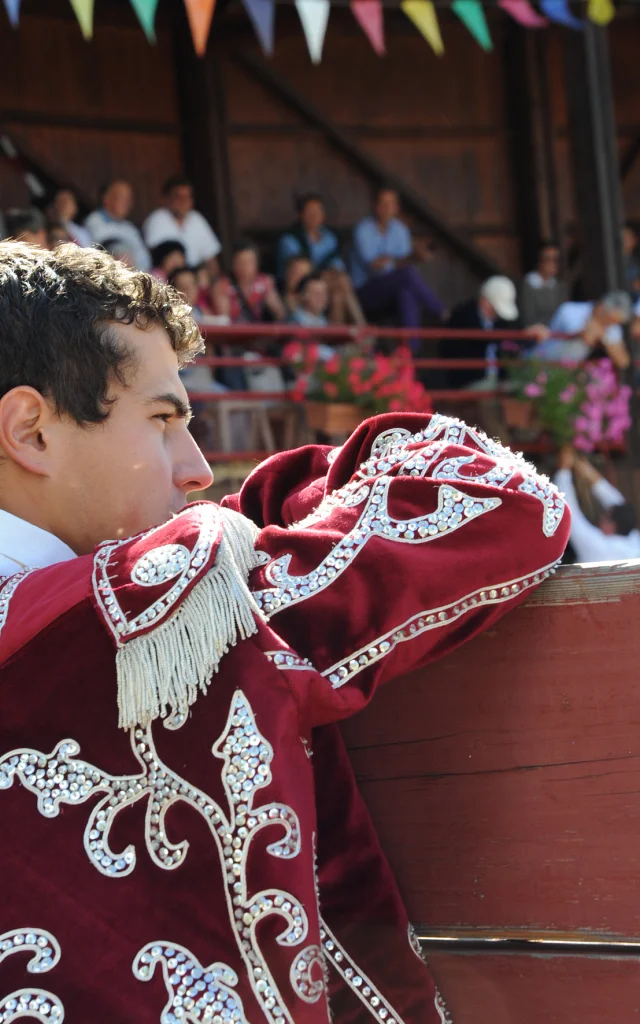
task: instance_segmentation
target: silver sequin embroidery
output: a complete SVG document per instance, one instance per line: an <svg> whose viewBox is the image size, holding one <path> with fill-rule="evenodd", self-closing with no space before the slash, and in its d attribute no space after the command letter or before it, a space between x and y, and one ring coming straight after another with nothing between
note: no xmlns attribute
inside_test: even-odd
<svg viewBox="0 0 640 1024"><path fill-rule="evenodd" d="M30 954L30 959L26 967L28 974L41 974L51 971L59 962L61 953L59 944L49 932L41 929L22 928L13 930L0 935L0 963L13 954L22 953ZM49 992L38 988L31 987L18 990L0 999L0 1024L10 1024L17 1019L28 1018L44 1024L61 1024L65 1016L63 1005L60 1000Z"/></svg>

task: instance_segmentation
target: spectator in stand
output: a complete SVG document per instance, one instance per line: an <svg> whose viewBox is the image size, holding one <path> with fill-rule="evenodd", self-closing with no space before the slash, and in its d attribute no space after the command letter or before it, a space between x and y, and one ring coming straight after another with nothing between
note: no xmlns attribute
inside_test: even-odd
<svg viewBox="0 0 640 1024"><path fill-rule="evenodd" d="M63 224L59 223L49 223L47 230L47 247L50 249L54 249L57 245L65 243L74 242Z"/></svg>
<svg viewBox="0 0 640 1024"><path fill-rule="evenodd" d="M270 320L280 321L285 319L285 309L272 277L260 272L258 250L253 242L247 240L239 243L235 248L232 257L232 269L229 275L218 279L213 286L213 297L216 314L230 317L231 323L260 323Z"/></svg>
<svg viewBox="0 0 640 1024"><path fill-rule="evenodd" d="M549 325L554 314L561 305L568 300L568 285L559 278L560 266L560 250L556 242L546 241L539 245L536 269L527 274L522 283L520 299L521 323L524 328L540 324Z"/></svg>
<svg viewBox="0 0 640 1024"><path fill-rule="evenodd" d="M304 256L294 256L288 262L285 269L283 285L283 298L285 307L288 314L291 315L295 312L299 302L298 286L302 280L313 272L313 266L310 260Z"/></svg>
<svg viewBox="0 0 640 1024"><path fill-rule="evenodd" d="M452 328L482 330L486 331L513 328L519 316L515 284L505 276L493 276L485 281L477 295L454 308L449 319L448 327ZM484 343L473 340L451 338L443 342L441 354L445 358L468 359L484 358L492 362L498 358L499 342ZM490 365L486 370L476 369L448 370L447 375L447 387L454 388L492 389L497 383L497 371Z"/></svg>
<svg viewBox="0 0 640 1024"><path fill-rule="evenodd" d="M148 271L151 267L151 259L138 228L128 218L132 210L134 202L133 189L129 183L120 179L112 180L102 191L100 198L100 206L87 217L85 225L94 244L105 246L105 240L117 240L125 246L133 259L133 265L139 269Z"/></svg>
<svg viewBox="0 0 640 1024"><path fill-rule="evenodd" d="M328 315L332 323L344 323L349 319L358 324L365 322L361 307L355 295L352 283L340 254L340 244L336 235L326 225L326 211L323 197L317 193L310 193L300 197L296 204L298 220L294 226L279 239L277 255L277 276L279 281L284 281L286 268L293 257L306 257L311 263L313 270L323 274L328 285L330 301Z"/></svg>
<svg viewBox="0 0 640 1024"><path fill-rule="evenodd" d="M143 233L147 245L151 248L170 240L179 240L184 247L187 265L194 267L206 262L211 276L217 276L219 272L217 257L221 251L221 245L216 235L203 215L194 209L193 185L187 178L176 176L166 181L162 190L164 205L151 213L144 222Z"/></svg>
<svg viewBox="0 0 640 1024"><path fill-rule="evenodd" d="M627 369L631 360L624 341L623 326L629 321L632 311L631 301L627 292L617 291L605 294L598 302L566 302L557 311L550 323L550 336L535 349L535 357L551 361L567 360L578 363L586 359L608 356L617 369ZM559 338L557 334L568 334L570 338Z"/></svg>
<svg viewBox="0 0 640 1024"><path fill-rule="evenodd" d="M180 241L174 240L170 240L159 244L151 249L152 270L152 274L162 281L167 282L170 275L176 270L186 266L186 255L184 246Z"/></svg>
<svg viewBox="0 0 640 1024"><path fill-rule="evenodd" d="M301 280L297 287L298 303L290 317L290 321L305 327L328 327L329 323L326 313L329 302L329 290L323 275L317 272L313 272Z"/></svg>
<svg viewBox="0 0 640 1024"><path fill-rule="evenodd" d="M78 213L78 204L74 192L69 189L58 189L54 194L52 199L47 208L47 215L50 222L63 226L72 241L82 247L89 247L93 244L89 231L84 227L78 224L76 220Z"/></svg>
<svg viewBox="0 0 640 1024"><path fill-rule="evenodd" d="M638 257L638 236L636 228L631 223L627 223L623 226L622 233L622 244L625 282L625 286L635 299L640 295L640 260Z"/></svg>
<svg viewBox="0 0 640 1024"><path fill-rule="evenodd" d="M49 248L44 216L38 209L31 207L24 209L13 208L6 212L6 225L7 237L45 248Z"/></svg>
<svg viewBox="0 0 640 1024"><path fill-rule="evenodd" d="M374 213L360 221L354 229L351 267L352 279L365 316L371 322L391 316L403 327L420 327L424 312L441 321L445 306L426 283L413 263L426 261L428 254L421 243L414 244L409 229L400 218L400 204L397 191L393 187L383 186L375 194Z"/></svg>
<svg viewBox="0 0 640 1024"><path fill-rule="evenodd" d="M554 482L564 494L566 502L571 512L571 528L570 541L579 562L619 561L640 558L640 537L634 508L615 487L596 471L586 458L579 456L570 447L561 452L558 469ZM590 486L591 492L601 509L597 525L590 522L582 511L573 482L572 469L574 474Z"/></svg>
<svg viewBox="0 0 640 1024"><path fill-rule="evenodd" d="M198 296L199 292L196 274L192 268L185 266L175 268L168 276L167 283L182 295L186 302L192 309L194 318L199 321L202 317L202 311L198 304Z"/></svg>
<svg viewBox="0 0 640 1024"><path fill-rule="evenodd" d="M102 242L100 247L104 249L125 266L131 268L135 268L135 254L129 244L120 238L115 237L113 238L107 238Z"/></svg>

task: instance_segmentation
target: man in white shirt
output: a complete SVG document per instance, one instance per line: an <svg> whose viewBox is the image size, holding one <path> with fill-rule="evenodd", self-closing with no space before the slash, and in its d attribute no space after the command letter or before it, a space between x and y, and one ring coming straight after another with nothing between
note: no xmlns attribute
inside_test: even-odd
<svg viewBox="0 0 640 1024"><path fill-rule="evenodd" d="M586 458L578 456L570 447L562 451L554 482L563 494L571 512L571 528L570 541L579 562L594 562L626 560L640 557L640 532L637 527L635 511L632 505L627 503L623 495L600 474L595 469ZM590 522L583 512L574 487L572 470L578 476L587 482L602 511L597 525Z"/></svg>
<svg viewBox="0 0 640 1024"><path fill-rule="evenodd" d="M583 361L600 347L603 355L607 355L618 369L625 369L629 364L630 358L624 342L623 327L631 317L631 300L626 292L617 291L605 294L598 302L564 302L552 318L549 326L550 336L535 348L532 354L537 359L556 361L566 360L578 363ZM572 337L564 338L557 335L568 335Z"/></svg>
<svg viewBox="0 0 640 1024"><path fill-rule="evenodd" d="M132 187L128 182L121 180L114 180L105 187L101 195L101 205L86 218L85 225L94 243L99 245L116 240L124 245L131 256L137 269L148 271L151 267L151 257L138 229L128 218L134 205L134 196Z"/></svg>
<svg viewBox="0 0 640 1024"><path fill-rule="evenodd" d="M149 215L143 225L143 233L147 246L151 249L166 241L180 241L185 248L187 265L195 267L205 263L212 274L218 274L217 258L221 250L221 244L204 216L194 209L193 187L187 178L173 177L166 182L163 188L163 198L164 204Z"/></svg>

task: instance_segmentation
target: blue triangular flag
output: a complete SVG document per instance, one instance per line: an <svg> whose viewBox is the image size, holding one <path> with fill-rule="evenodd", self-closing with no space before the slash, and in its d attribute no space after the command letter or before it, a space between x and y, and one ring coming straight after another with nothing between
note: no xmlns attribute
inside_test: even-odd
<svg viewBox="0 0 640 1024"><path fill-rule="evenodd" d="M263 51L269 56L273 55L274 41L274 28L275 0L242 0L260 41Z"/></svg>
<svg viewBox="0 0 640 1024"><path fill-rule="evenodd" d="M13 27L17 27L19 22L19 13L21 0L4 0L4 3L10 23Z"/></svg>
<svg viewBox="0 0 640 1024"><path fill-rule="evenodd" d="M584 22L573 15L568 6L567 0L540 0L540 7L543 12L550 20L576 30L583 30L584 26Z"/></svg>

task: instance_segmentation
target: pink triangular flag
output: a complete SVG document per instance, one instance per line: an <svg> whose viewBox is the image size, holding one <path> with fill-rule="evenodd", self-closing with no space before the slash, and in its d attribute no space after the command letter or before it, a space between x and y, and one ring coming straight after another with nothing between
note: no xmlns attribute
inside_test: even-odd
<svg viewBox="0 0 640 1024"><path fill-rule="evenodd" d="M13 28L18 27L20 7L21 0L4 0L4 3L9 20Z"/></svg>
<svg viewBox="0 0 640 1024"><path fill-rule="evenodd" d="M520 24L528 28L541 28L548 25L548 20L537 12L527 0L498 0L498 5Z"/></svg>
<svg viewBox="0 0 640 1024"><path fill-rule="evenodd" d="M376 53L381 56L385 54L384 24L382 3L378 0L352 0L351 7L353 13L366 35Z"/></svg>
<svg viewBox="0 0 640 1024"><path fill-rule="evenodd" d="M206 50L216 0L184 0L186 8L192 36L195 50L198 56L203 56Z"/></svg>

